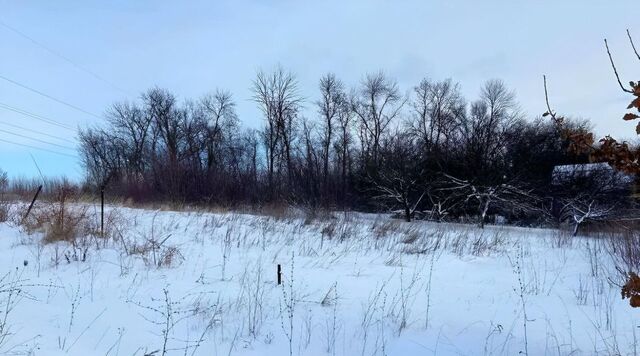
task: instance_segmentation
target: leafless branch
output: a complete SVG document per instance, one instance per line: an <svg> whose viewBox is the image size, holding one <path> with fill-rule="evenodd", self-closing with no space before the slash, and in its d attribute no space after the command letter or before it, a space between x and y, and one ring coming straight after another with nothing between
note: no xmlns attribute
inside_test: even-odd
<svg viewBox="0 0 640 356"><path fill-rule="evenodd" d="M636 49L636 48L631 35L630 36L630 31L627 29L626 31L630 42L634 52L638 59L640 60L640 55Z"/></svg>
<svg viewBox="0 0 640 356"><path fill-rule="evenodd" d="M544 87L545 96L545 100L547 108L547 112L556 123L559 124L563 121L561 120L560 120L556 117L556 113L552 110L550 105L549 100L548 92L546 75L543 75Z"/></svg>
<svg viewBox="0 0 640 356"><path fill-rule="evenodd" d="M621 89L625 92L629 93L633 93L633 91L624 87L620 79L620 77L618 73L609 48L608 43L606 39L604 39L604 41L608 56L618 83Z"/></svg>

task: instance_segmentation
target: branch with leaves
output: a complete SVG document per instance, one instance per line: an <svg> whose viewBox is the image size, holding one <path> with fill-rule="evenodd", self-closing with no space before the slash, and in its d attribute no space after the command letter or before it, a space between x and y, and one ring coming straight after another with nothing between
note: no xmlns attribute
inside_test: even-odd
<svg viewBox="0 0 640 356"><path fill-rule="evenodd" d="M608 135L600 139L596 146L593 133L589 132L571 130L566 127L564 117L558 116L551 108L549 104L546 75L544 81L545 95L547 110L542 116L550 116L562 134L564 138L569 141L570 151L578 154L585 153L589 154L591 162L606 162L616 169L631 174L640 174L640 150L637 148L632 148L626 141L620 142ZM627 110L633 109L637 112L628 112L623 116L623 120L628 121L640 119L640 82L631 81L627 88L623 85L608 44L606 38L604 41L606 50L616 79L622 91L635 97L627 107ZM640 59L631 35L627 29L627 34L635 55ZM636 134L640 135L640 122L636 127Z"/></svg>

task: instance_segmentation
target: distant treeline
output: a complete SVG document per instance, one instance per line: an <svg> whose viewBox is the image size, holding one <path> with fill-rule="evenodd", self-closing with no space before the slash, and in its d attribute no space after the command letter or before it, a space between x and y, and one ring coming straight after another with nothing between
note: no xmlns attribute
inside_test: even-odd
<svg viewBox="0 0 640 356"><path fill-rule="evenodd" d="M514 93L498 80L486 81L475 101L462 97L459 85L451 80L436 81L423 79L405 95L393 79L381 72L367 75L351 89L331 73L320 78L317 93L305 96L300 93L295 75L280 68L267 72L259 71L252 84L253 100L262 113L263 126L259 130L243 128L231 93L220 89L195 100L178 101L168 89L153 88L143 93L138 100L115 103L108 109L106 123L79 131L80 153L86 169L86 183L95 189L105 186L109 194L144 202L164 201L231 206L244 205L258 206L275 203L299 205L311 208L352 209L365 211L396 210L405 218L421 217L442 220L474 219L482 224L497 215L518 223L572 222L586 214L585 221L603 216L612 203L629 205L628 193L609 177L565 179L553 184L552 171L555 165L585 163L588 157L574 155L568 151L568 144L548 118L526 118L519 108ZM568 121L573 130L586 132L591 126L587 121ZM315 115L304 117L301 108L315 106Z"/></svg>

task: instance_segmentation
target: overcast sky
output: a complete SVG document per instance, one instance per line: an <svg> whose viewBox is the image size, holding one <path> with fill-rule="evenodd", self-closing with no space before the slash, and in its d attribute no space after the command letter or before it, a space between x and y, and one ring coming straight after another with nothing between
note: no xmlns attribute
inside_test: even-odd
<svg viewBox="0 0 640 356"><path fill-rule="evenodd" d="M246 126L259 127L262 118L250 99L250 84L258 68L270 69L279 64L297 74L302 92L308 100L306 116L314 115L312 103L317 97L317 81L324 72L333 71L350 86L356 85L365 73L382 69L397 80L403 91L408 91L424 77L458 80L467 99L475 98L483 81L498 77L515 90L525 112L532 118L545 110L542 75L547 73L553 107L566 115L592 119L598 134L631 137L635 124L621 121L630 98L618 89L602 41L608 38L624 83L636 78L640 63L634 56L624 30L635 32L640 45L640 27L634 28L637 18L637 1L494 1L486 0L408 1L88 1L0 1L0 76L42 92L77 108L69 107L0 78L0 139L74 155L76 131L56 126L7 110L6 105L31 112L73 128L99 123L106 107L115 101L138 98L140 92L155 85L172 90L180 99L196 97L220 87L233 92L240 117ZM0 167L13 176L34 176L37 170L29 155L33 155L45 175L67 175L79 180L83 173L78 159L0 141ZM15 135L15 133L58 145L57 146ZM14 125L37 131L26 131Z"/></svg>

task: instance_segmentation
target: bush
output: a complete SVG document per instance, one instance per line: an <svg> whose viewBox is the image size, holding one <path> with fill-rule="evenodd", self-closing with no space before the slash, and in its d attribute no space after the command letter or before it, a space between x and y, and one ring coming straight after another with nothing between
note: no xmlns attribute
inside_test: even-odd
<svg viewBox="0 0 640 356"><path fill-rule="evenodd" d="M28 216L21 220L21 224L28 233L41 232L44 234L43 239L43 243L52 243L60 241L65 241L73 244L78 237L84 237L90 235L93 230L89 220L86 207L77 207L71 208L70 203L74 201L76 192L72 189L68 187L61 187L58 191L56 200L51 202L43 203L34 208Z"/></svg>

